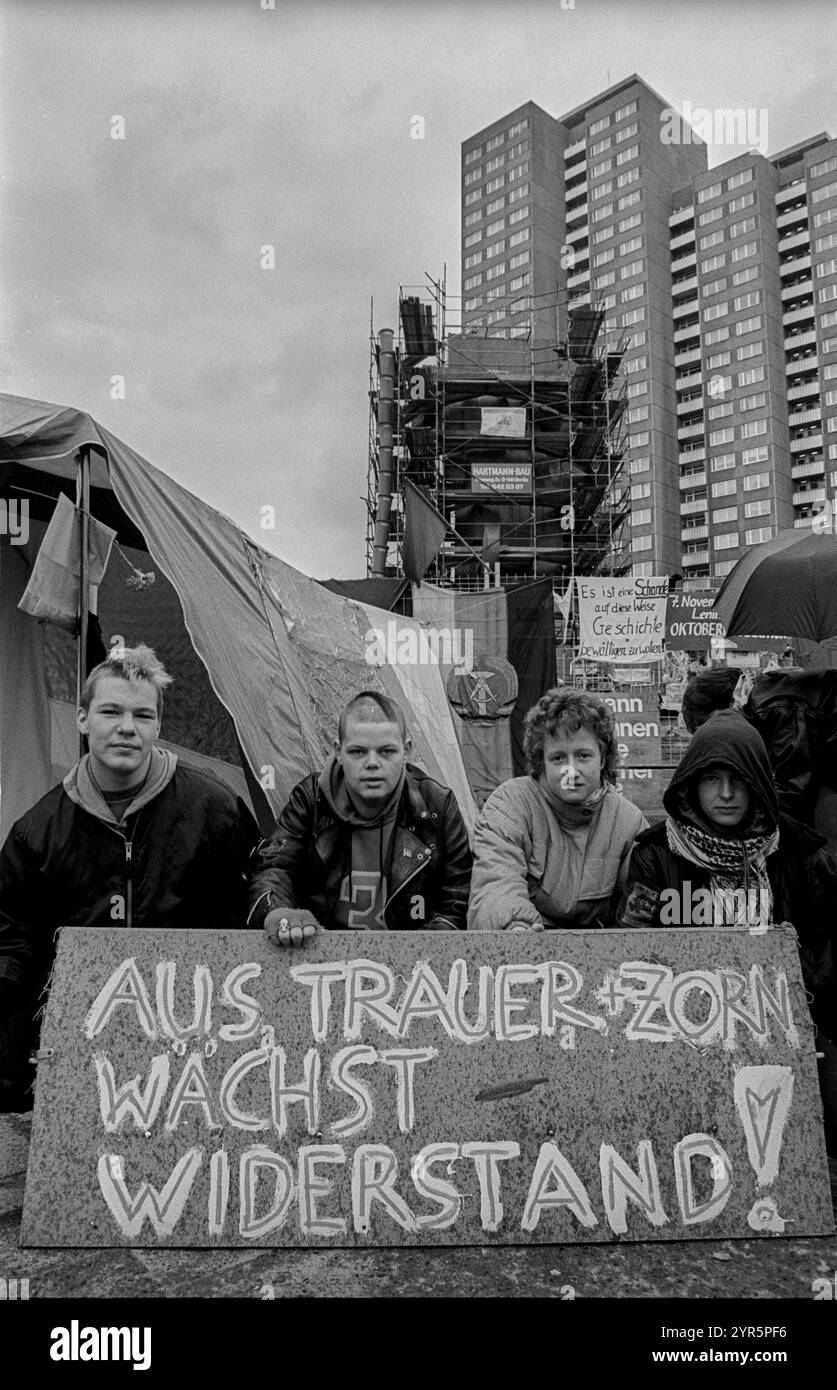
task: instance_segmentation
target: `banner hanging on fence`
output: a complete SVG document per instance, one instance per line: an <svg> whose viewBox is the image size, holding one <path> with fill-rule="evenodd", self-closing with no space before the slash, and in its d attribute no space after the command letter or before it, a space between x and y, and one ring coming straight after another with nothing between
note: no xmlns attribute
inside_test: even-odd
<svg viewBox="0 0 837 1390"><path fill-rule="evenodd" d="M832 1221L813 1038L792 928L763 933L682 926L674 930L511 934L324 932L301 952L279 952L255 931L62 930L42 1037L21 1239L24 1246L376 1246L720 1238L829 1233Z"/></svg>
<svg viewBox="0 0 837 1390"><path fill-rule="evenodd" d="M647 685L633 687L629 694L600 695L601 700L613 710L614 729L619 757L618 773L622 789L650 822L664 818L663 795L673 773L673 768L663 768L659 707L656 688Z"/></svg>
<svg viewBox="0 0 837 1390"><path fill-rule="evenodd" d="M579 629L579 658L623 664L661 660L664 655L664 648L669 581L667 576L632 578L577 578Z"/></svg>

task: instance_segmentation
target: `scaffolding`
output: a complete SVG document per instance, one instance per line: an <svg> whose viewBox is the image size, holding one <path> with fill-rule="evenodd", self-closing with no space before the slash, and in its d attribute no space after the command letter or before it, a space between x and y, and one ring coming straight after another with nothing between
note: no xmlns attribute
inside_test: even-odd
<svg viewBox="0 0 837 1390"><path fill-rule="evenodd" d="M558 337L558 296L527 297L528 316L522 323L515 303L513 327L488 324L460 329L456 304L450 309L445 283L427 279L424 287L400 287L396 330L370 331L370 413L368 491L367 573L401 577L404 516L403 489L407 478L421 488L448 522L449 532L427 577L442 587L465 589L509 586L551 576L562 591L576 575L623 574L631 565L624 524L629 514L629 487L624 472L626 386L618 377L629 339L600 343L604 309L587 305L568 305L564 333Z"/></svg>

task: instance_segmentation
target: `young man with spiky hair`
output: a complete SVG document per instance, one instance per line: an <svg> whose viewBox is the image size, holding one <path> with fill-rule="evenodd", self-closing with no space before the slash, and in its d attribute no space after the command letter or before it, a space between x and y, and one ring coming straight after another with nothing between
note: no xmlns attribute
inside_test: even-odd
<svg viewBox="0 0 837 1390"><path fill-rule="evenodd" d="M407 761L412 748L401 707L377 691L362 691L351 699L340 716L334 755L320 774L311 774L296 786L279 817L274 835L262 844L250 890L250 926L263 926L270 940L280 946L300 946L320 928L372 930L405 929L464 930L471 871L471 857L467 832L453 793Z"/></svg>
<svg viewBox="0 0 837 1390"><path fill-rule="evenodd" d="M17 1063L5 1059L0 1041L0 1109L24 1108L28 1101L23 1042L34 1043L38 1034L33 1017L51 973L56 929L63 925L91 927L227 928L245 925L246 867L259 835L247 805L213 774L185 767L172 752L158 747L164 691L172 680L150 647L117 648L87 676L76 718L90 748L64 779L13 825L0 855L0 1024L15 1026Z"/></svg>

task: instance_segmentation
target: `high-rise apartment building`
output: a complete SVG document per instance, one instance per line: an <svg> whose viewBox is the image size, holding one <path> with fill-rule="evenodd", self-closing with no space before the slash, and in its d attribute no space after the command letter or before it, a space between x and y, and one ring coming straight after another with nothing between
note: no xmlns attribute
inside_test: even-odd
<svg viewBox="0 0 837 1390"><path fill-rule="evenodd" d="M687 587L705 587L728 572L745 549L787 526L808 524L812 511L837 493L837 142L822 134L770 158L751 150L709 170L706 147L658 94L634 75L556 120L530 102L463 143L462 320L465 333L545 338L560 336L569 305L601 305L612 340L631 335L626 360L632 508L631 553L634 573L682 573Z"/></svg>

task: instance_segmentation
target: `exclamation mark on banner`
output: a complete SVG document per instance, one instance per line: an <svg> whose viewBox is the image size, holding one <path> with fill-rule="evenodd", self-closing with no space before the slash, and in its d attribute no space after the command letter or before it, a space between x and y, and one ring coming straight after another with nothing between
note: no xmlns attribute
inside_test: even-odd
<svg viewBox="0 0 837 1390"><path fill-rule="evenodd" d="M781 1145L792 1098L794 1077L790 1067L774 1065L742 1067L734 1077L734 1100L745 1132L748 1158L756 1174L757 1188L769 1187L778 1175ZM763 1196L756 1200L746 1218L752 1230L783 1233L785 1225L771 1196Z"/></svg>

